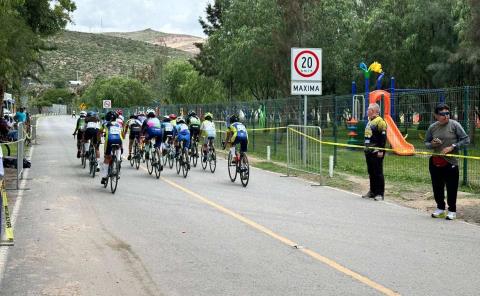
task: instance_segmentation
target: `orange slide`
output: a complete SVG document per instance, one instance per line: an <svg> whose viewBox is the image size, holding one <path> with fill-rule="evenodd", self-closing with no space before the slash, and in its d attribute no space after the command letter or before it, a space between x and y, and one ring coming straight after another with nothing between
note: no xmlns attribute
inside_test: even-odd
<svg viewBox="0 0 480 296"><path fill-rule="evenodd" d="M382 90L377 90L369 93L369 103L375 103L383 98L384 106L384 119L387 124L387 138L393 149L396 154L404 156L410 156L414 154L414 146L406 141L396 125L394 121L390 115L390 93Z"/></svg>

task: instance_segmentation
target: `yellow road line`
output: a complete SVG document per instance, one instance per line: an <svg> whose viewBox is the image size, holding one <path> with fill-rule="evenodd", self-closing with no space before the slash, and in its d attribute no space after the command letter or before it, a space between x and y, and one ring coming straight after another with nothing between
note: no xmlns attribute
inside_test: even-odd
<svg viewBox="0 0 480 296"><path fill-rule="evenodd" d="M276 233L268 228L253 221L247 218L204 197L172 181L165 178L161 179L173 187L182 191L190 195L225 214L230 216L275 239L291 247L298 247L299 245L291 240ZM396 296L400 294L358 273L357 273L338 263L313 251L306 248L299 248L300 251L309 256L323 263L344 274L349 276L362 283L388 296ZM142 165L142 170L147 170L143 167Z"/></svg>

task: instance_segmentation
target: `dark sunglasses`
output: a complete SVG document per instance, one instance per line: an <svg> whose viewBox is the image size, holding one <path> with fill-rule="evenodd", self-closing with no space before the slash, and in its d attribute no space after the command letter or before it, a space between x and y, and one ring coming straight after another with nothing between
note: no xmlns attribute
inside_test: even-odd
<svg viewBox="0 0 480 296"><path fill-rule="evenodd" d="M438 114L441 116L446 116L450 115L450 112L446 111L448 112L439 112Z"/></svg>

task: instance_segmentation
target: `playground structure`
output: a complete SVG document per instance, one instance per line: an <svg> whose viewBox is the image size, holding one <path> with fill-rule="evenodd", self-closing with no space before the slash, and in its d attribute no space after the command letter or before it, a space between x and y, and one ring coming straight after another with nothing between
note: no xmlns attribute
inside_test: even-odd
<svg viewBox="0 0 480 296"><path fill-rule="evenodd" d="M382 90L376 90L369 93L369 104L372 104L383 99L384 111L383 117L387 124L387 138L392 148L397 155L405 156L409 156L413 155L415 150L413 145L407 142L398 128L390 114L390 93L386 91Z"/></svg>
<svg viewBox="0 0 480 296"><path fill-rule="evenodd" d="M388 92L383 90L379 90L381 86L381 81L385 74L382 69L381 64L374 62L367 68L365 63L360 63L360 69L364 72L365 80L365 95L368 99L369 104L378 103L382 107L383 113L383 117L387 124L387 139L393 149L395 154L403 156L410 156L414 154L415 150L413 145L407 142L400 131L391 115L394 113L393 103L391 100L393 96ZM356 94L356 86L355 82L352 82L352 118L347 122L349 133L348 132L349 138L348 143L359 142L356 138L358 126L356 125L363 119L368 121L367 114L368 105L365 105L365 97ZM379 74L376 85L377 90L370 92L369 79L372 72ZM391 79L391 92L394 93L395 89L394 90L395 81L393 77ZM364 112L363 117L358 110L363 101L363 107L361 110Z"/></svg>

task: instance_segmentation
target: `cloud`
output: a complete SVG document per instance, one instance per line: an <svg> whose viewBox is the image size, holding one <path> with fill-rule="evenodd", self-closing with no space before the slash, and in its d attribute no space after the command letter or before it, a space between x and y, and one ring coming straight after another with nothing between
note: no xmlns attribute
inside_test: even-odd
<svg viewBox="0 0 480 296"><path fill-rule="evenodd" d="M213 3L213 0L123 0L75 0L78 9L73 13L73 18L74 24L69 24L66 29L87 32L135 31L150 28L160 31L170 33L180 33L203 37L205 37L198 21L199 17L205 17L205 9L208 3Z"/></svg>

